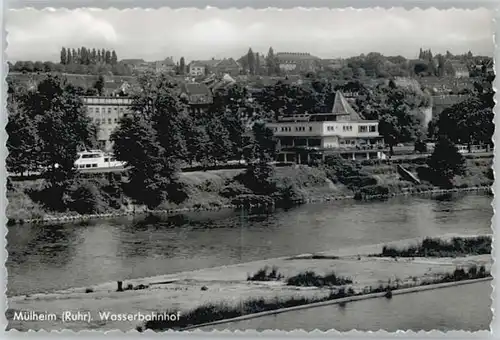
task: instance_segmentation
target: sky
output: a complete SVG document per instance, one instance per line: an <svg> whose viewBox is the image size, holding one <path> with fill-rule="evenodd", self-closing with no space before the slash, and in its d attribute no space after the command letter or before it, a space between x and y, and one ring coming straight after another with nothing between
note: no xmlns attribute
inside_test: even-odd
<svg viewBox="0 0 500 340"><path fill-rule="evenodd" d="M434 9L421 10L389 9L271 9L264 10L244 9L165 9L138 9L123 10L113 9L83 9L75 10L55 9L37 10L33 9L9 10L6 17L7 43L7 55L9 60L58 61L62 46L73 48L80 47L114 49L119 59L140 58L150 61L173 57L176 61L183 55L187 61L194 60L229 57L238 58L247 52L250 46L253 51L267 54L270 46L277 52L307 52L322 58L342 58L372 52L379 52L385 55L401 55L408 58L417 58L419 48L432 49L433 53L443 53L447 50L454 54L464 53L470 50L475 54L492 56L494 52L493 35L494 30L493 11L486 9L467 10L461 9L440 10Z"/></svg>

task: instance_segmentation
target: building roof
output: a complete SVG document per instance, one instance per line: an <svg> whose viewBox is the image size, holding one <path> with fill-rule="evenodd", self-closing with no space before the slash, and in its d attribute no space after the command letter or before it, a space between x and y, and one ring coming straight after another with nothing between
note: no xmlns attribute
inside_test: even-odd
<svg viewBox="0 0 500 340"><path fill-rule="evenodd" d="M222 61L220 60L213 59L211 60L195 60L190 63L190 66L203 66L214 67Z"/></svg>
<svg viewBox="0 0 500 340"><path fill-rule="evenodd" d="M182 88L182 91L189 95L211 95L211 93L209 89L205 84L199 83L185 83Z"/></svg>
<svg viewBox="0 0 500 340"><path fill-rule="evenodd" d="M240 66L233 58L230 58L221 60L215 65L213 66L227 66L235 66L239 68L240 68Z"/></svg>
<svg viewBox="0 0 500 340"><path fill-rule="evenodd" d="M341 91L337 91L336 93L332 111L331 113L335 115L349 115L349 120L351 121L355 121L362 120L362 118L352 107L348 102L343 95Z"/></svg>
<svg viewBox="0 0 500 340"><path fill-rule="evenodd" d="M294 61L307 60L319 60L319 58L315 56L313 56L309 53L302 53L284 52L280 52L276 54L276 58L280 60Z"/></svg>
<svg viewBox="0 0 500 340"><path fill-rule="evenodd" d="M136 65L145 63L146 62L142 59L123 59L119 61L121 62L120 63L128 64L132 64Z"/></svg>

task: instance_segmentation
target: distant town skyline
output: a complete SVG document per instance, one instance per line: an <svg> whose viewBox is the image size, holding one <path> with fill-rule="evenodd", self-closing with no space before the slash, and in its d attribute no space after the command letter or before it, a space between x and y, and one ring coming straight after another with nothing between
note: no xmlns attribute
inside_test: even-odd
<svg viewBox="0 0 500 340"><path fill-rule="evenodd" d="M493 38L494 28L492 11L485 9L468 10L456 9L444 10L364 9L360 10L352 9L333 10L323 9L260 10L248 9L221 10L213 8L201 10L197 9L175 10L165 8L151 10L81 9L77 10L49 9L43 10L25 9L8 11L6 25L8 46L7 51L8 60L59 61L61 47L76 48L80 47L114 49L120 59L143 59L147 61L160 60L171 57L177 60L184 55L186 61L229 58L238 58L247 53L250 47L256 52L266 54L271 45L275 52L306 52L321 58L344 58L371 52L377 52L387 55L401 55L407 58L416 58L420 48L431 49L434 54L449 51L454 54L462 54L471 51L476 55L493 55L494 47Z"/></svg>

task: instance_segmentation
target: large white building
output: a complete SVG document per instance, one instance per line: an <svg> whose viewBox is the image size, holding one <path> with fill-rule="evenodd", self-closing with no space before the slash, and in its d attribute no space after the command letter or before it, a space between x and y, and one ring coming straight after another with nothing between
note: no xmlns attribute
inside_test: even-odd
<svg viewBox="0 0 500 340"><path fill-rule="evenodd" d="M98 127L98 138L99 148L104 151L112 151L112 144L110 140L110 137L113 131L117 128L120 118L131 112L132 99L128 97L120 97L116 96L112 97L96 96L87 96L82 98L87 111L87 114Z"/></svg>
<svg viewBox="0 0 500 340"><path fill-rule="evenodd" d="M279 142L280 149L278 161L302 163L324 158L326 154L338 154L345 158L356 159L377 159L386 158L383 152L384 144L383 139L380 135L378 129L378 121L364 120L350 105L339 90L336 95L332 111L328 113L288 116L281 117L275 122L268 123L267 126L272 129Z"/></svg>

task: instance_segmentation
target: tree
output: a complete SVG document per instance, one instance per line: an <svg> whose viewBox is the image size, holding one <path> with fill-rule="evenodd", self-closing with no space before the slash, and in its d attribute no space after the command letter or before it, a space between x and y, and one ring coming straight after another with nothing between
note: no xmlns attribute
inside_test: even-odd
<svg viewBox="0 0 500 340"><path fill-rule="evenodd" d="M116 53L114 49L111 54L111 56L110 61L111 65L116 65L118 61L118 58Z"/></svg>
<svg viewBox="0 0 500 340"><path fill-rule="evenodd" d="M208 156L211 162L215 165L219 162L223 162L228 160L231 155L232 147L231 142L229 138L229 134L227 130L219 119L214 118L210 120L206 130L208 137L208 141L209 143L207 149Z"/></svg>
<svg viewBox="0 0 500 340"><path fill-rule="evenodd" d="M25 61L27 62L24 62L21 70L30 73L34 71L34 63L30 61Z"/></svg>
<svg viewBox="0 0 500 340"><path fill-rule="evenodd" d="M127 162L130 168L129 182L130 186L130 195L138 202L151 208L156 206L167 199L174 200L181 197L178 176L180 161L187 159L187 150L183 134L183 118L187 111L187 106L180 101L178 96L174 91L174 85L165 74L158 75L147 73L138 78L138 92L132 96L132 113L123 119L118 129L112 134L111 138L114 143L114 150L118 160Z"/></svg>
<svg viewBox="0 0 500 340"><path fill-rule="evenodd" d="M186 115L182 121L183 125L183 136L184 136L187 148L187 157L184 159L191 165L193 165L193 162L196 162L204 164L208 163L208 155L209 137L207 134L205 127L198 123L193 117Z"/></svg>
<svg viewBox="0 0 500 340"><path fill-rule="evenodd" d="M86 114L82 101L72 85L68 84L65 79L54 76L48 76L38 84L36 91L29 92L23 102L23 106L28 116L35 121L40 151L38 157L42 166L47 168L49 173L49 181L58 181L72 176L74 163L78 150L92 147L96 142L96 128Z"/></svg>
<svg viewBox="0 0 500 340"><path fill-rule="evenodd" d="M247 142L249 142L246 146L247 162L266 164L270 162L275 160L277 152L277 143L274 137L273 131L269 128L262 122L255 122L252 128L252 138Z"/></svg>
<svg viewBox="0 0 500 340"><path fill-rule="evenodd" d="M6 161L7 168L9 172L18 173L22 175L27 171L36 170L39 152L39 144L35 121L25 111L22 106L21 100L25 97L26 93L21 89L16 89L9 83L7 103L8 121L6 126L6 130L8 135L7 143L8 155Z"/></svg>
<svg viewBox="0 0 500 340"><path fill-rule="evenodd" d="M482 144L491 145L494 129L492 104L489 100L489 97L481 97L477 95L443 110L436 122L435 135L443 136L455 143L468 145L469 152L472 144Z"/></svg>
<svg viewBox="0 0 500 340"><path fill-rule="evenodd" d="M99 79L95 82L93 87L97 90L99 95L101 96L104 94L104 90L105 82L104 78L101 74L98 78Z"/></svg>
<svg viewBox="0 0 500 340"><path fill-rule="evenodd" d="M449 186L455 175L463 175L465 172L465 159L459 152L456 146L446 137L441 137L437 143L433 152L428 161L428 165L431 170L436 181Z"/></svg>
<svg viewBox="0 0 500 340"><path fill-rule="evenodd" d="M102 59L101 51L99 50L97 51L97 55L96 59L97 63L101 63L103 58Z"/></svg>
<svg viewBox="0 0 500 340"><path fill-rule="evenodd" d="M44 71L47 72L52 72L56 70L56 65L52 62L48 61L43 63Z"/></svg>
<svg viewBox="0 0 500 340"><path fill-rule="evenodd" d="M185 62L184 56L180 58L179 69L179 74L183 75L185 72L186 67Z"/></svg>
<svg viewBox="0 0 500 340"><path fill-rule="evenodd" d="M111 139L114 143L113 147L115 156L120 160L126 161L130 168L128 188L130 197L140 204L144 204L151 208L155 207L167 199L167 187L174 178L177 171L176 167L170 163L164 164L163 160L164 156L164 150L159 143L157 137L157 132L154 128L152 122L142 115L134 114L123 118L118 129L113 132Z"/></svg>
<svg viewBox="0 0 500 340"><path fill-rule="evenodd" d="M249 69L250 74L254 75L255 73L255 55L252 50L251 48L250 48L247 54L248 69Z"/></svg>
<svg viewBox="0 0 500 340"><path fill-rule="evenodd" d="M260 58L260 57L259 53L255 53L255 74L259 75L261 71Z"/></svg>
<svg viewBox="0 0 500 340"><path fill-rule="evenodd" d="M60 63L62 64L66 64L68 60L66 48L64 47L62 47L60 55Z"/></svg>
<svg viewBox="0 0 500 340"><path fill-rule="evenodd" d="M91 53L90 56L90 63L92 64L96 64L98 62L97 57L97 53L95 48L93 48Z"/></svg>
<svg viewBox="0 0 500 340"><path fill-rule="evenodd" d="M111 52L107 51L106 51L104 55L104 61L107 65L111 64Z"/></svg>
<svg viewBox="0 0 500 340"><path fill-rule="evenodd" d="M45 70L44 64L40 61L36 61L34 64L34 71L37 72L44 72Z"/></svg>
<svg viewBox="0 0 500 340"><path fill-rule="evenodd" d="M268 53L266 57L266 61L268 73L269 76L280 73L279 72L279 66L277 62L276 58L274 54L274 51L272 47L270 47Z"/></svg>

